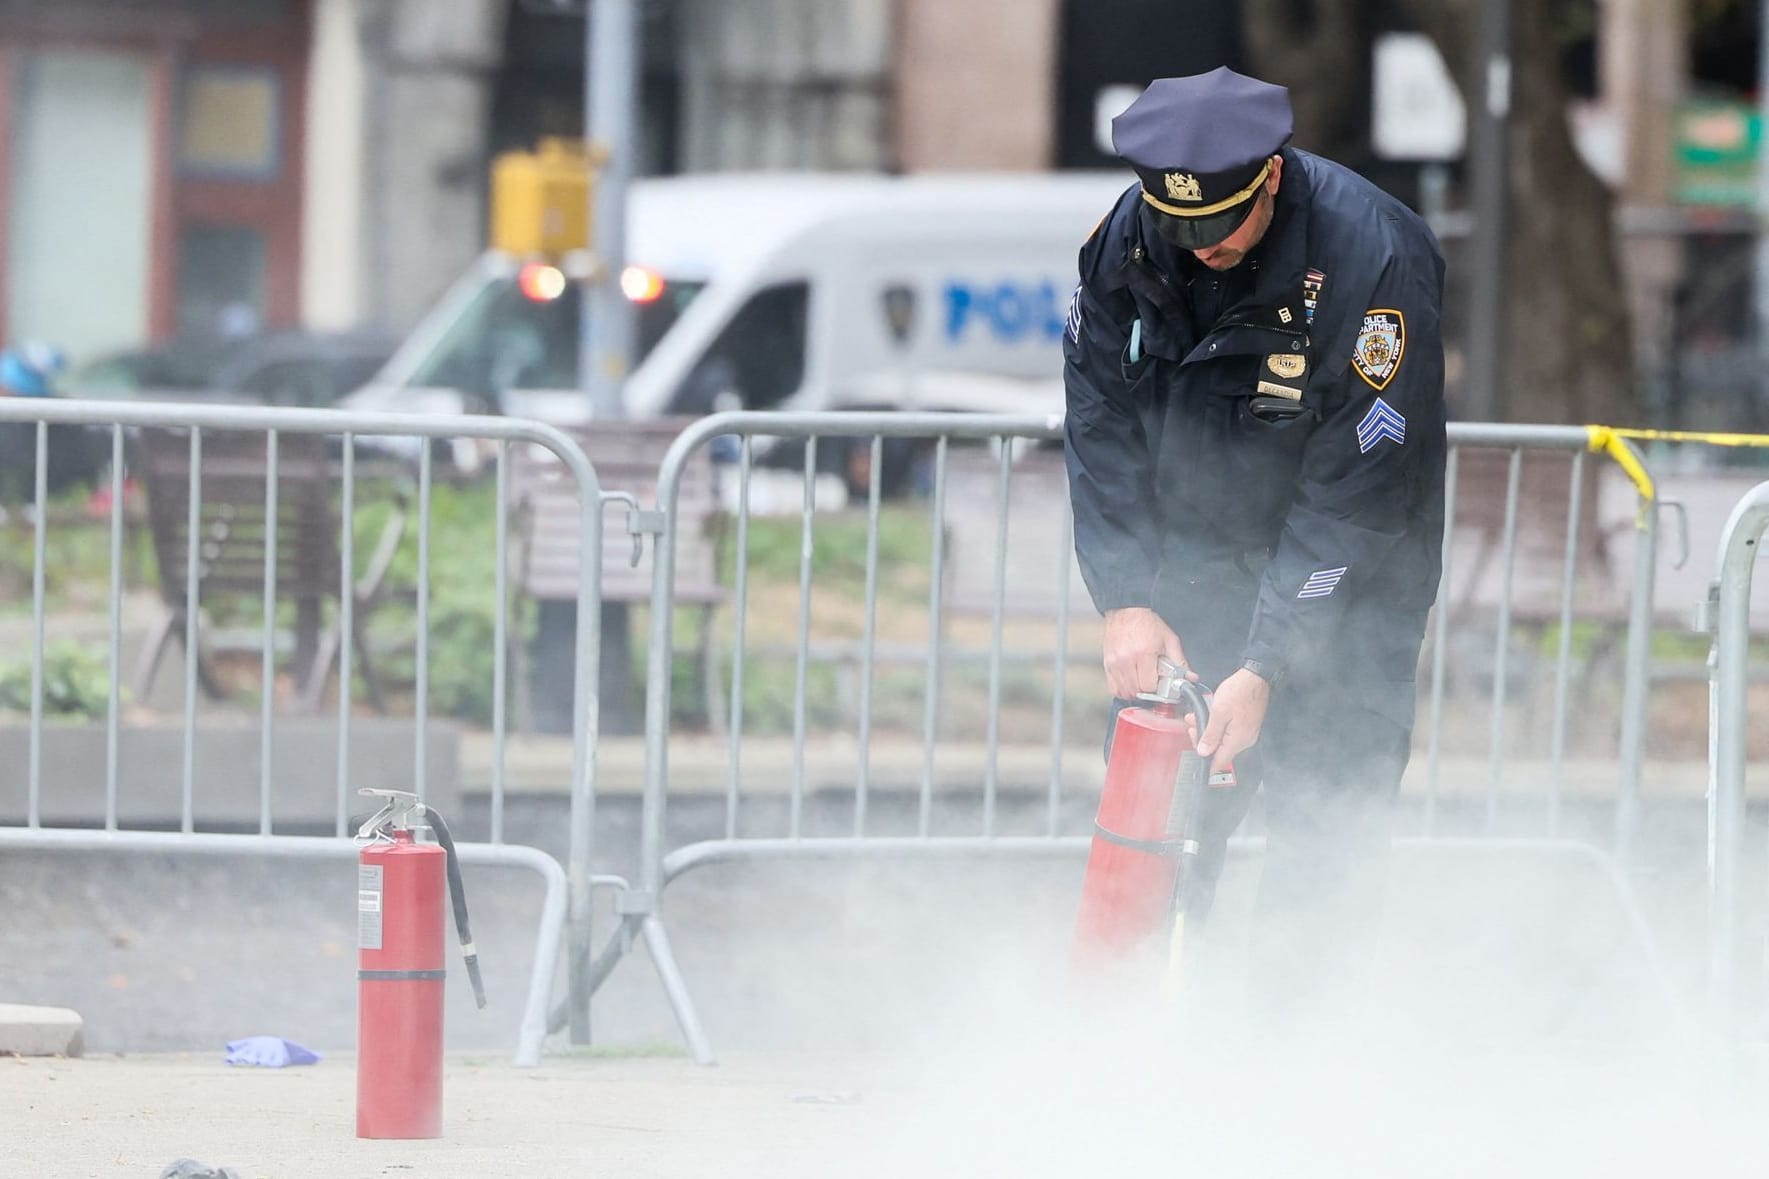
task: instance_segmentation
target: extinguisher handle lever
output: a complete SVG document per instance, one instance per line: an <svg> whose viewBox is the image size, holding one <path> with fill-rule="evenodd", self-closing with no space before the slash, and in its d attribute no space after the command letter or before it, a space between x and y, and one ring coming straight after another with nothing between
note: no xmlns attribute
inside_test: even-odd
<svg viewBox="0 0 1769 1179"><path fill-rule="evenodd" d="M1196 717L1200 735L1208 725L1209 713L1209 692L1190 677L1190 669L1161 654L1156 658L1158 675L1156 690L1152 693L1141 693L1138 698L1159 705L1181 704Z"/></svg>
<svg viewBox="0 0 1769 1179"><path fill-rule="evenodd" d="M417 795L411 792L374 788L362 788L358 792L365 796L382 798L386 800L380 809L361 824L355 838L356 843L363 845L385 837L386 829L409 829L426 814L427 809Z"/></svg>

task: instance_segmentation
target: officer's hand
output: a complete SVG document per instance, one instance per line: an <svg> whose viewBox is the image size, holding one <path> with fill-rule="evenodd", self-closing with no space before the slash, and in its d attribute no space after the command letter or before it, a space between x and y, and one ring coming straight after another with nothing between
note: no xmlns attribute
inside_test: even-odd
<svg viewBox="0 0 1769 1179"><path fill-rule="evenodd" d="M1196 748L1201 756L1213 756L1211 772L1219 772L1257 741L1270 698L1271 686L1265 679L1243 668L1226 679L1216 691L1211 703L1209 724Z"/></svg>
<svg viewBox="0 0 1769 1179"><path fill-rule="evenodd" d="M1153 691L1156 685L1156 659L1163 654L1186 671L1187 678L1196 681L1198 677L1187 664L1179 638L1151 608L1127 607L1106 612L1103 647L1105 671L1112 696L1132 700L1140 693Z"/></svg>

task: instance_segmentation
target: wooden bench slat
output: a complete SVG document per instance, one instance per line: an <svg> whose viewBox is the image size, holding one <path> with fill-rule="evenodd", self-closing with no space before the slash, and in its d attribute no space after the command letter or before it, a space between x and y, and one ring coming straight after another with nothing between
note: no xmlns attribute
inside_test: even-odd
<svg viewBox="0 0 1769 1179"><path fill-rule="evenodd" d="M511 448L510 496L517 513L520 554L515 575L520 593L540 601L575 600L578 590L579 492L562 463L545 448L519 446ZM589 458L604 492L626 491L647 509L655 503L659 470L670 446L692 418L594 423L566 430ZM714 525L722 513L711 452L703 446L692 455L679 485L675 599L700 604L722 602L726 593L717 580L719 531ZM633 544L625 506L617 502L603 506L602 593L604 601L649 601L655 537L644 536L638 567L630 565Z"/></svg>

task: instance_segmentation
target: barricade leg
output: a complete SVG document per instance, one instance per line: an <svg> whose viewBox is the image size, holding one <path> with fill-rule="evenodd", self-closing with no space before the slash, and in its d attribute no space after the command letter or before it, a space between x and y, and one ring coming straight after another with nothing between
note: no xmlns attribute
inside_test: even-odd
<svg viewBox="0 0 1769 1179"><path fill-rule="evenodd" d="M700 1022L699 1017L686 983L676 963L667 933L660 918L654 913L645 916L641 927L646 946L685 1039L696 1062L703 1065L717 1064L716 1056Z"/></svg>

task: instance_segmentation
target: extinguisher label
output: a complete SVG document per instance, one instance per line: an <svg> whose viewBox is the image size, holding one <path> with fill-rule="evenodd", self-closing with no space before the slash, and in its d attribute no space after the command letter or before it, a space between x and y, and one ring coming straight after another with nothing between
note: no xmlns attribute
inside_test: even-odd
<svg viewBox="0 0 1769 1179"><path fill-rule="evenodd" d="M371 866L359 865L358 917L359 933L359 949L378 950L382 948L383 934L383 867L379 865Z"/></svg>

